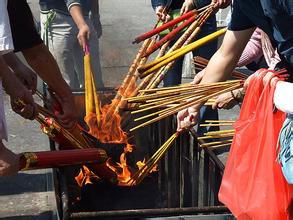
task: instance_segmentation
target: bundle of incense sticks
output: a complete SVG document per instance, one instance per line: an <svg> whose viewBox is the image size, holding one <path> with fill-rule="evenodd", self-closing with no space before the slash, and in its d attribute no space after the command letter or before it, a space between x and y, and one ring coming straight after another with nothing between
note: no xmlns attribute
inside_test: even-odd
<svg viewBox="0 0 293 220"><path fill-rule="evenodd" d="M200 146L203 147L216 148L230 146L233 140L233 137L235 133L235 129L223 129L225 130L214 131L205 133L203 136L197 138L200 143ZM232 126L236 122L233 120L207 120L205 122L207 123L199 125L202 126L208 126L210 127L215 126L219 127L220 126Z"/></svg>
<svg viewBox="0 0 293 220"><path fill-rule="evenodd" d="M98 127L100 126L101 120L101 116L100 103L99 96L96 91L97 91L96 85L95 84L94 75L93 71L91 67L91 58L88 46L87 44L85 50L84 63L84 70L85 90L85 99L86 113L85 120L87 124L88 123L94 124ZM91 117L90 122L86 119L90 119ZM95 117L92 116L95 115Z"/></svg>
<svg viewBox="0 0 293 220"><path fill-rule="evenodd" d="M194 64L196 69L201 70L205 68L206 68L206 67L208 63L210 61L202 57L198 56L197 56L195 57L194 58ZM240 79L244 80L248 78L248 76L238 71L235 71L235 69L232 73L232 77L236 79Z"/></svg>
<svg viewBox="0 0 293 220"><path fill-rule="evenodd" d="M168 54L178 49L187 44L191 43L196 36L200 31L202 26L211 14L213 10L206 10L197 20L193 22L190 26L169 50L167 53ZM154 75L146 78L150 79L149 83L146 88L147 89L156 88L162 81L167 73L173 66L175 62L175 60L162 67L156 72L155 73L149 75ZM141 74L140 77L142 78Z"/></svg>
<svg viewBox="0 0 293 220"><path fill-rule="evenodd" d="M180 25L174 28L170 33L163 37L150 48L146 51L145 56L149 56L151 54L159 48L165 43L168 41L173 40L177 35L179 33L187 27L194 23L196 21L198 21L202 19L205 15L207 12L212 13L213 9L213 7L212 6L208 6L208 7L196 16L192 16L185 21Z"/></svg>
<svg viewBox="0 0 293 220"><path fill-rule="evenodd" d="M156 88L158 89L141 90L145 95L129 98L125 100L131 103L140 103L139 108L141 109L134 111L130 112L133 114L139 113L147 111L154 111L149 113L142 117L136 118L135 121L140 121L145 119L149 120L129 130L132 131L145 126L169 116L174 114L182 110L195 105L204 103L213 98L219 95L233 90L239 88L243 87L243 80L230 80L232 81L221 82L209 84L202 84L198 85L186 84L172 87ZM163 107L165 109L159 109Z"/></svg>
<svg viewBox="0 0 293 220"><path fill-rule="evenodd" d="M156 151L150 159L146 162L144 166L141 167L132 177L129 181L129 184L132 185L138 185L154 168L160 160L170 148L178 136L179 136L180 132L176 132Z"/></svg>
<svg viewBox="0 0 293 220"><path fill-rule="evenodd" d="M199 9L192 10L170 21L165 23L162 25L158 27L156 27L152 30L140 35L141 36L136 37L133 43L139 43L151 37L160 33L165 30L175 26L176 25L183 21L192 17L196 17L198 14L200 12L206 9L212 7L209 5Z"/></svg>
<svg viewBox="0 0 293 220"><path fill-rule="evenodd" d="M226 33L227 29L228 28L223 28L196 41L187 45L168 54L164 55L164 56L149 63L139 68L140 75L142 78L164 66L173 61L196 49L197 48L209 42Z"/></svg>

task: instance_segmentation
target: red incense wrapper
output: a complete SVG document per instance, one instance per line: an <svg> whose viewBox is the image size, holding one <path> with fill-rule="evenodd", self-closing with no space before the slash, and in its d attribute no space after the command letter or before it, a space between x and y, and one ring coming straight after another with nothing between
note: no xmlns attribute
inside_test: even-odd
<svg viewBox="0 0 293 220"><path fill-rule="evenodd" d="M155 51L163 45L163 44L172 39L181 31L188 26L193 22L195 21L196 17L194 16L192 16L182 24L181 25L177 27L164 37L152 46L153 47L148 48L148 49L144 55L144 57L146 57L153 53Z"/></svg>
<svg viewBox="0 0 293 220"><path fill-rule="evenodd" d="M136 40L132 43L138 43L155 35L171 27L172 27L177 24L184 20L185 20L193 16L195 17L198 13L197 14L197 10L192 10L185 14L162 25L161 26L154 29L139 36L134 39Z"/></svg>
<svg viewBox="0 0 293 220"><path fill-rule="evenodd" d="M101 149L93 148L89 149L65 150L57 151L31 152L25 152L20 155L20 166L19 170L31 170L36 169L55 168L65 166L84 164L101 164L106 162L108 158L107 154L106 154L105 150Z"/></svg>

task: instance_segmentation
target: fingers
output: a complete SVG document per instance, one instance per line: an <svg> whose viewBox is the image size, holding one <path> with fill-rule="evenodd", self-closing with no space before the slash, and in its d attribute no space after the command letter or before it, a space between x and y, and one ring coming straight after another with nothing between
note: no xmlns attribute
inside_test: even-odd
<svg viewBox="0 0 293 220"><path fill-rule="evenodd" d="M199 84L201 81L204 75L205 71L205 69L203 69L203 70L196 74L192 83L192 84L196 85L194 84Z"/></svg>
<svg viewBox="0 0 293 220"><path fill-rule="evenodd" d="M60 115L59 118L58 116L59 122L62 126L63 127L66 129L70 129L69 130L73 128L77 123L76 120L74 120L66 115L67 114L62 114L64 115Z"/></svg>
<svg viewBox="0 0 293 220"><path fill-rule="evenodd" d="M276 75L274 73L270 71L271 72L267 72L263 79L263 85L266 86L269 82L270 84L271 79Z"/></svg>
<svg viewBox="0 0 293 220"><path fill-rule="evenodd" d="M219 102L216 100L212 105L212 109L215 110L219 107L218 106Z"/></svg>
<svg viewBox="0 0 293 220"><path fill-rule="evenodd" d="M83 49L84 50L85 50L87 43L90 37L90 33L91 35L89 27L85 24L79 29L78 37L77 35L77 37L80 45Z"/></svg>
<svg viewBox="0 0 293 220"><path fill-rule="evenodd" d="M5 176L12 175L17 173L19 169L19 155L15 154L9 150L1 143L0 158L0 176Z"/></svg>
<svg viewBox="0 0 293 220"><path fill-rule="evenodd" d="M33 120L36 116L38 112L37 109L36 105L34 103L33 105L29 104L26 105L21 107L14 102L11 102L11 106L13 111L22 116L22 117L26 119Z"/></svg>
<svg viewBox="0 0 293 220"><path fill-rule="evenodd" d="M185 3L184 3L182 7L181 6L180 15L181 15L185 14L187 11L187 7Z"/></svg>
<svg viewBox="0 0 293 220"><path fill-rule="evenodd" d="M198 113L197 109L193 108L195 107L192 107L185 109L179 112L178 111L177 118L177 131L181 131L183 129L187 129L196 124Z"/></svg>

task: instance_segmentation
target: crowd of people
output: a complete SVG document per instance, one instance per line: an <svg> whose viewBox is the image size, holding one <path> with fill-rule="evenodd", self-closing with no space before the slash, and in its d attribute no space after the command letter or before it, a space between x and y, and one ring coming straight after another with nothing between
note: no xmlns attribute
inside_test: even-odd
<svg viewBox="0 0 293 220"><path fill-rule="evenodd" d="M88 46L95 61L92 66L94 70L97 87L103 87L103 83L99 58L99 38L102 32L99 14L98 0L40 0L41 16L41 37L36 30L32 14L26 0L0 0L0 7L0 139L7 140L6 124L5 120L2 87L10 97L12 109L25 118L33 119L38 112L32 96L36 90L37 80L36 73L56 93L62 106L62 114L58 115L58 119L65 128L74 127L78 118L75 112L72 90L84 89L83 62L84 49ZM219 82L229 79L235 67L245 65L264 56L267 66L274 71L285 67L289 74L288 82L279 82L275 94L275 103L278 108L288 114L288 119L292 120L293 106L291 102L293 69L293 2L288 0L234 0L232 4L232 15L222 44L217 51L217 42L212 42L192 53L206 58L210 60L205 70L196 75L193 83L199 84ZM231 0L150 0L156 14L163 22L168 20L171 13L178 12L182 14L194 8L200 8L207 5L212 4L215 9L224 8L231 4ZM201 120L218 118L217 112L211 109L202 109L203 103L178 112L177 118L179 130L196 123L199 116ZM13 174L18 171L18 155L12 152L0 141L0 176ZM168 73L164 80L164 86L173 86L181 83L183 59L178 59ZM238 90L219 96L213 108L230 108L236 104L235 97L243 98L244 92ZM213 14L202 28L199 38L216 31L216 18ZM22 52L30 68L23 64L15 54L15 52ZM264 79L264 84L268 83L273 80L274 74L269 72ZM20 99L24 101L26 107L20 108L15 103ZM169 5L169 10L165 10L165 5ZM290 94L286 98L284 94ZM175 43L171 42L170 46Z"/></svg>

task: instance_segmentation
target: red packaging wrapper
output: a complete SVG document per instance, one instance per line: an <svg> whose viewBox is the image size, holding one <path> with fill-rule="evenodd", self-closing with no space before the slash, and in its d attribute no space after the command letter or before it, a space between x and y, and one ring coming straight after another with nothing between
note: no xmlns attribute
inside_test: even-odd
<svg viewBox="0 0 293 220"><path fill-rule="evenodd" d="M47 168L55 168L65 166L84 164L102 164L107 161L108 157L104 149L98 149L92 148L90 149L83 149L69 150L55 151L33 152L28 152L20 154L20 170L44 169Z"/></svg>

